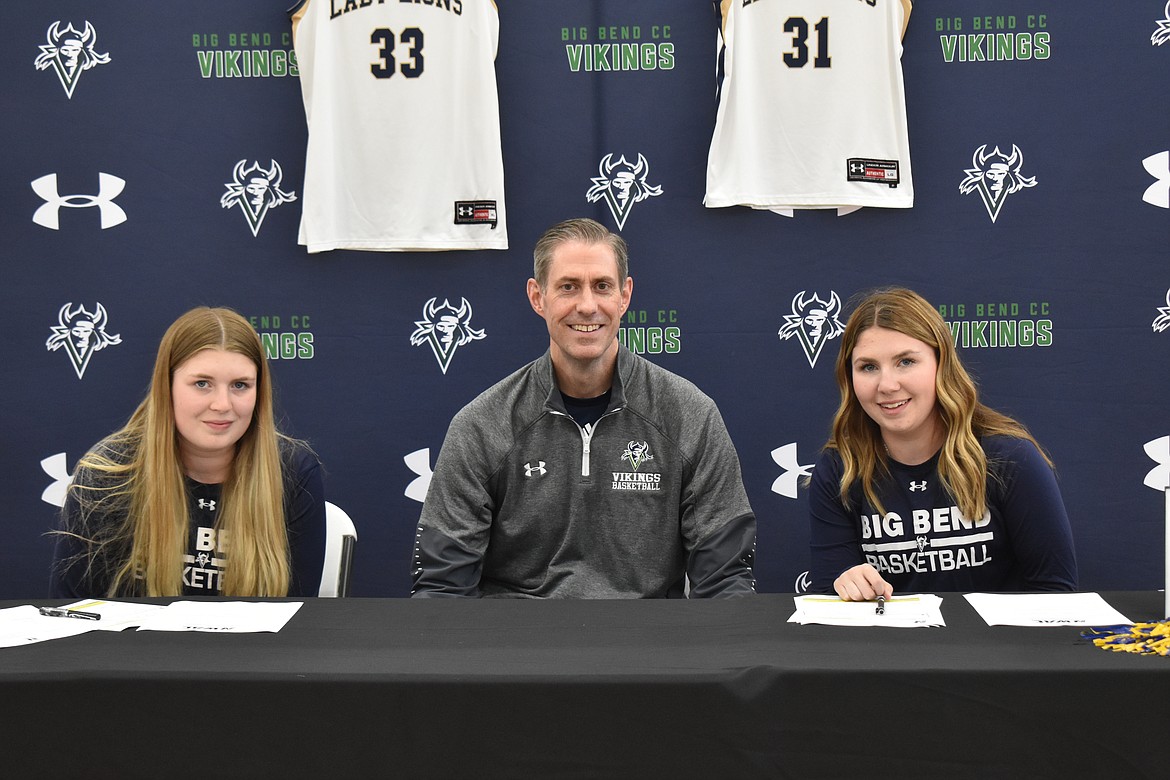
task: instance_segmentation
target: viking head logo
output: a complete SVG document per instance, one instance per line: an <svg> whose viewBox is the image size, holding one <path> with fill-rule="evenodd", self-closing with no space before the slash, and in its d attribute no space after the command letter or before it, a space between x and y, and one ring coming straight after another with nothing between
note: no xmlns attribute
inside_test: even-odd
<svg viewBox="0 0 1170 780"><path fill-rule="evenodd" d="M37 70L44 70L52 65L57 75L70 100L81 72L110 61L108 53L99 53L95 50L96 32L92 24L86 20L83 32L79 32L70 24L62 31L59 20L51 25L47 32L47 43L39 46L41 51L34 63Z"/></svg>
<svg viewBox="0 0 1170 780"><path fill-rule="evenodd" d="M246 160L240 160L233 169L233 181L225 184L226 191L221 197L221 206L226 209L238 205L243 212L253 235L257 235L267 211L271 208L296 199L295 193L283 191L280 187L283 175L281 167L274 160L270 161L270 167L265 169L257 162L246 168Z"/></svg>
<svg viewBox="0 0 1170 780"><path fill-rule="evenodd" d="M812 368L816 362L826 342L841 335L844 327L839 318L842 306L841 301L835 291L831 291L827 301L820 298L815 294L806 297L806 291L801 291L792 299L792 313L784 316L785 322L778 332L779 338L784 341L796 335Z"/></svg>
<svg viewBox="0 0 1170 780"><path fill-rule="evenodd" d="M1164 11L1164 19L1156 21L1156 29L1151 36L1151 44L1159 46L1170 40L1170 2L1167 2Z"/></svg>
<svg viewBox="0 0 1170 780"><path fill-rule="evenodd" d="M592 203L604 198L608 205L619 229L622 229L632 207L636 203L661 194L663 188L648 184L646 180L649 166L645 157L640 153L636 165L628 162L623 155L617 162L612 162L612 154L607 154L599 163L599 176L591 179L593 185L586 193L587 202Z"/></svg>
<svg viewBox="0 0 1170 780"><path fill-rule="evenodd" d="M110 345L121 343L120 335L111 335L106 332L107 312L101 304L97 302L95 312L91 313L87 311L80 305L74 310L70 310L72 303L67 303L59 311L59 324L51 327L52 333L46 343L47 351L55 351L64 347L72 362L79 379L82 378L92 354Z"/></svg>
<svg viewBox="0 0 1170 780"><path fill-rule="evenodd" d="M1019 147L1013 144L1011 155L1004 155L997 146L992 152L986 152L986 145L981 145L973 154L971 168L965 170L966 176L960 184L959 189L962 194L978 191L991 218L994 223L1007 196L1036 185L1036 177L1027 177L1022 174L1023 157Z"/></svg>
<svg viewBox="0 0 1170 780"><path fill-rule="evenodd" d="M655 458L649 453L648 444L644 441L630 441L621 456L621 458L629 462L634 471L638 470L641 464Z"/></svg>
<svg viewBox="0 0 1170 780"><path fill-rule="evenodd" d="M1166 296L1166 307L1157 307L1158 315L1153 321L1152 326L1154 332L1162 332L1170 329L1170 289L1168 288Z"/></svg>
<svg viewBox="0 0 1170 780"><path fill-rule="evenodd" d="M430 344L442 371L445 374L456 349L474 340L484 339L485 330L472 328L470 324L472 309L466 298L461 298L461 305L457 310L446 298L441 305L436 305L437 298L431 298L423 307L424 320L415 321L416 328L410 338L410 343L416 347L424 343Z"/></svg>

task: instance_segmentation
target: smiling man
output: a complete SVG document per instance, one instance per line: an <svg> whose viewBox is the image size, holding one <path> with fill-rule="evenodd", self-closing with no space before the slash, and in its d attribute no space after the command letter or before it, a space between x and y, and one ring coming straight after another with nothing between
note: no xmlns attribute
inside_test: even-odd
<svg viewBox="0 0 1170 780"><path fill-rule="evenodd" d="M715 403L691 383L631 353L617 342L617 334L633 290L625 241L591 219L572 219L553 226L536 242L533 278L527 281L528 303L546 321L551 343L545 355L488 389L454 417L436 464L418 528L413 566L413 596L612 598L709 597L752 594L755 520L742 484L737 455Z"/></svg>

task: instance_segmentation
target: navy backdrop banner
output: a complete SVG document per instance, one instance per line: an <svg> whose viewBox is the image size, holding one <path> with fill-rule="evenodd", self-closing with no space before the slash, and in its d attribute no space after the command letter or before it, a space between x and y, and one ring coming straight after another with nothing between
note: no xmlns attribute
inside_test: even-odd
<svg viewBox="0 0 1170 780"><path fill-rule="evenodd" d="M1162 586L1163 494L1170 477L1170 422L1165 393L1170 345L1170 118L1163 97L1170 79L1170 22L1164 0L1136 0L1108 8L1087 0L920 0L909 22L903 58L916 203L910 210L804 211L792 218L746 208L704 209L705 168L716 108L716 14L708 0L501 0L498 77L510 243L508 251L308 254L297 242L307 132L285 0L203 0L197 3L62 0L3 4L0 219L4 275L0 304L5 340L0 550L0 599L44 596L57 510L78 456L125 420L146 390L157 342L166 326L194 304L227 305L252 318L271 356L284 429L311 442L326 466L328 499L350 513L359 530L353 592L362 596L405 596L420 501L451 416L477 393L546 349L547 332L524 298L533 242L548 225L570 216L592 216L627 238L636 286L622 337L633 350L692 380L718 402L739 452L749 497L759 520L757 576L763 591L792 591L808 567L807 494L803 481L825 439L838 396L832 374L838 338L803 316L814 298L831 309L871 286L895 283L915 288L941 309L989 404L1026 422L1053 457L1072 519L1083 589L1144 589ZM621 210L588 195L606 165L625 157L653 193ZM413 335L446 304L483 336L453 346ZM84 69L59 68L51 38L72 26L85 41ZM246 183L260 174L288 197L266 208L250 209ZM970 184L993 162L1011 175L1000 195ZM637 43L637 61L619 54ZM866 0L822 0L822 7Z"/></svg>

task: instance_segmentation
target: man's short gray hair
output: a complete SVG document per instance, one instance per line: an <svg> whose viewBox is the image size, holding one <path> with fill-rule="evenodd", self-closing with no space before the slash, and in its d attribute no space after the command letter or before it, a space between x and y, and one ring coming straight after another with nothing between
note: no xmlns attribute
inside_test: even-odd
<svg viewBox="0 0 1170 780"><path fill-rule="evenodd" d="M597 221L587 218L573 218L557 224L548 229L538 240L534 248L534 268L533 275L542 290L547 287L549 268L555 250L566 243L579 242L589 245L604 244L609 246L613 252L617 265L619 286L624 286L628 273L628 246L621 236L611 232Z"/></svg>

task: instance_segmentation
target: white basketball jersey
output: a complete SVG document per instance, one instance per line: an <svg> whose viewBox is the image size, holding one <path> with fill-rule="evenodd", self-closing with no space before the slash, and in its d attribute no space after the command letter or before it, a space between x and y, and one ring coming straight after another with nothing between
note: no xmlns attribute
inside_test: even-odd
<svg viewBox="0 0 1170 780"><path fill-rule="evenodd" d="M311 253L341 248L379 251L507 249L498 98L494 66L498 40L498 10L490 0L304 0L291 11L295 47L309 132L299 240Z"/></svg>
<svg viewBox="0 0 1170 780"><path fill-rule="evenodd" d="M716 124L709 153L705 205L710 208L743 205L766 209L839 208L866 206L909 208L914 204L901 62L902 37L911 9L911 0L721 0L722 21L719 60L722 71Z"/></svg>

